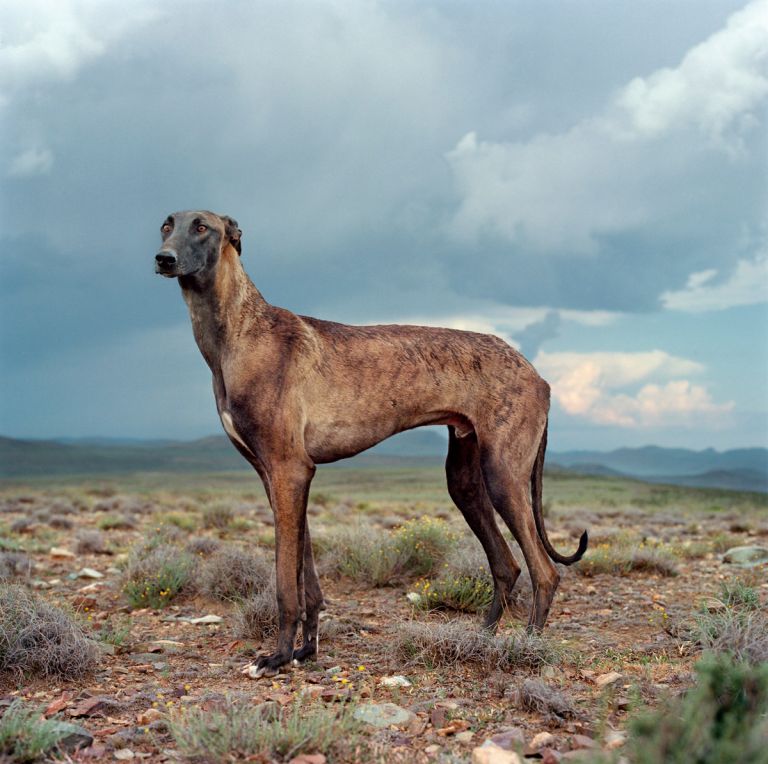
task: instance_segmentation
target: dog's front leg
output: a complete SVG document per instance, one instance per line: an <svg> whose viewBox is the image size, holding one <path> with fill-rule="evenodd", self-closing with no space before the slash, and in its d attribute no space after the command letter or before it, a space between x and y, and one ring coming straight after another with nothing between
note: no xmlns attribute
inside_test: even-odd
<svg viewBox="0 0 768 764"><path fill-rule="evenodd" d="M273 675L292 659L297 629L301 616L301 599L298 592L302 581L306 508L310 483L314 473L314 466L297 461L278 464L268 471L269 496L275 520L276 539L277 597L279 616L279 629L277 651L259 658L256 664L256 676Z"/></svg>

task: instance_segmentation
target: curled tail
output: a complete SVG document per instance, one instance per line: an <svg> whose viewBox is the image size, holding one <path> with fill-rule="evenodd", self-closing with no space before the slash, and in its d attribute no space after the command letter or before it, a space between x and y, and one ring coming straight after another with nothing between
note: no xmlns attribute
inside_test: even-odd
<svg viewBox="0 0 768 764"><path fill-rule="evenodd" d="M556 551L549 540L545 529L542 511L542 494L543 472L547 442L547 434L548 422L546 422L531 477L531 489L533 513L537 530L543 545L548 554L553 561L566 565L570 565L580 560L586 551L588 544L588 534L586 529L580 537L577 551L572 556L563 556Z"/></svg>

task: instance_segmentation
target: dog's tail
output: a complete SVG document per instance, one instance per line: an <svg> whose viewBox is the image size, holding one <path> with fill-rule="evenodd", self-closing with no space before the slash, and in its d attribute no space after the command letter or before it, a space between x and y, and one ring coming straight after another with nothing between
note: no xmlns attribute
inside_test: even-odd
<svg viewBox="0 0 768 764"><path fill-rule="evenodd" d="M570 565L580 560L586 551L588 544L588 534L586 529L580 537L577 551L572 556L563 556L554 549L548 538L544 523L542 507L542 494L543 472L547 442L548 421L543 432L531 477L531 491L533 511L537 531L545 549L553 561L566 565Z"/></svg>

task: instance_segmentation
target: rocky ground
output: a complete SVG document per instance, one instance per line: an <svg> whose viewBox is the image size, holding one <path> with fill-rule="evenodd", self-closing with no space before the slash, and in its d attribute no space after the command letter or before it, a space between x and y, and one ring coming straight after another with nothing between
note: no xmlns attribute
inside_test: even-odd
<svg viewBox="0 0 768 764"><path fill-rule="evenodd" d="M318 659L272 678L255 680L242 672L262 650L271 650L272 638L249 638L237 629L237 604L206 596L194 584L167 598L162 607L141 607L126 596L126 568L132 551L158 534L187 549L190 539L212 539L211 548L261 549L268 560L274 540L270 512L261 495L242 492L96 486L86 481L79 485L7 486L0 497L1 576L7 584L18 583L64 609L98 645L99 658L93 670L72 678L18 672L10 665L0 676L0 711L19 699L41 709L43 716L76 724L84 747L70 746L69 760L178 760L186 758L168 724L193 709L214 713L228 703L248 704L269 721L300 703L299 709L320 706L352 717L349 747L328 744L321 750L244 753L241 758L254 761L285 760L307 763L340 760L513 762L526 755L548 762L591 757L596 750L622 752L628 717L636 708L682 692L693 682L692 667L700 652L689 628L699 612L722 608L723 584L739 580L757 592L763 608L768 597L765 566L738 567L723 562L723 553L736 546L768 547L768 522L762 497L684 489L664 490L608 481L552 486L548 503L551 539L566 552L583 526L589 527L593 545L586 559L564 573L545 633L547 649L534 660L514 665L408 655L400 648L406 624L425 624L437 630L449 620L459 620L471 633L481 615L413 607L431 576L397 575L388 586L372 586L364 575L339 574L333 534L359 521L388 534L414 512L444 518L457 547L470 543L454 511L437 490L413 503L400 501L407 488L373 492L346 476L342 488L330 481L324 492L313 495L310 514L321 552L319 562L327 602ZM526 615L524 595L499 630L502 637L516 634ZM219 552L198 553L200 566ZM210 762L230 759L210 754Z"/></svg>

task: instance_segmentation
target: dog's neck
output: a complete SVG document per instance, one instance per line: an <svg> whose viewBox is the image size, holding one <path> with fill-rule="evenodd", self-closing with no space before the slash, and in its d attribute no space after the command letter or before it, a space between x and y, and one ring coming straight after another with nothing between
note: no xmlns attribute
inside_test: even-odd
<svg viewBox="0 0 768 764"><path fill-rule="evenodd" d="M251 325L259 320L270 306L246 274L235 251L229 246L221 255L214 271L204 276L196 274L179 278L182 294L189 310L195 339L202 354L214 374L219 373L221 366L221 350L228 345L228 339L240 331L246 322Z"/></svg>

